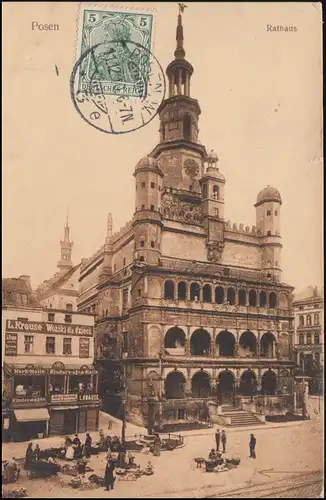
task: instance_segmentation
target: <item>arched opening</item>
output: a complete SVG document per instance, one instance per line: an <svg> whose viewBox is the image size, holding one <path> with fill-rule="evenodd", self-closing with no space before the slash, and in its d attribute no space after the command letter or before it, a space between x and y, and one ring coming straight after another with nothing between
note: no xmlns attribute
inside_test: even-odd
<svg viewBox="0 0 326 500"><path fill-rule="evenodd" d="M73 309L73 304L71 303L67 303L66 306L66 310L68 311L72 311Z"/></svg>
<svg viewBox="0 0 326 500"><path fill-rule="evenodd" d="M304 316L300 315L302 316L299 316L299 322L300 326L304 326Z"/></svg>
<svg viewBox="0 0 326 500"><path fill-rule="evenodd" d="M271 292L269 295L269 307L272 308L276 308L277 301L277 297L275 292Z"/></svg>
<svg viewBox="0 0 326 500"><path fill-rule="evenodd" d="M192 378L191 386L192 388L192 397L197 398L206 398L210 397L211 393L211 384L210 377L207 373L200 371L195 374Z"/></svg>
<svg viewBox="0 0 326 500"><path fill-rule="evenodd" d="M319 325L319 314L317 313L315 314L314 315L314 325Z"/></svg>
<svg viewBox="0 0 326 500"><path fill-rule="evenodd" d="M224 288L219 286L215 288L215 303L218 304L223 304L224 300Z"/></svg>
<svg viewBox="0 0 326 500"><path fill-rule="evenodd" d="M212 301L212 295L211 286L207 284L203 287L203 302L207 303L211 303Z"/></svg>
<svg viewBox="0 0 326 500"><path fill-rule="evenodd" d="M246 306L247 302L246 291L242 289L240 289L238 293L238 297L239 305L242 306Z"/></svg>
<svg viewBox="0 0 326 500"><path fill-rule="evenodd" d="M202 196L205 200L208 196L208 188L207 184L203 184L202 187Z"/></svg>
<svg viewBox="0 0 326 500"><path fill-rule="evenodd" d="M256 377L255 373L251 370L246 370L242 375L240 381L240 394L246 396L250 396L254 395L257 391L257 386Z"/></svg>
<svg viewBox="0 0 326 500"><path fill-rule="evenodd" d="M183 399L185 394L185 390L186 380L184 376L181 372L176 371L168 373L165 382L165 393L166 399Z"/></svg>
<svg viewBox="0 0 326 500"><path fill-rule="evenodd" d="M177 327L173 327L168 330L165 335L164 340L164 348L169 350L173 348L173 354L178 354L180 350L180 354L184 354L185 345L186 341L186 337L185 333L181 328Z"/></svg>
<svg viewBox="0 0 326 500"><path fill-rule="evenodd" d="M181 300L186 300L186 295L187 291L186 288L186 283L184 282L179 282L178 285L178 299Z"/></svg>
<svg viewBox="0 0 326 500"><path fill-rule="evenodd" d="M275 395L277 388L277 379L276 375L273 371L269 370L262 375L262 394L267 395Z"/></svg>
<svg viewBox="0 0 326 500"><path fill-rule="evenodd" d="M233 288L228 288L227 291L227 300L228 304L233 305L235 304L235 300L236 296L235 291Z"/></svg>
<svg viewBox="0 0 326 500"><path fill-rule="evenodd" d="M260 307L266 307L267 301L267 296L265 291L261 291L259 295L259 303Z"/></svg>
<svg viewBox="0 0 326 500"><path fill-rule="evenodd" d="M217 391L217 398L220 404L232 402L233 398L234 390L234 376L231 371L225 370L219 374L218 378Z"/></svg>
<svg viewBox="0 0 326 500"><path fill-rule="evenodd" d="M218 185L214 185L213 188L213 199L218 200L219 198L219 189Z"/></svg>
<svg viewBox="0 0 326 500"><path fill-rule="evenodd" d="M164 287L164 298L167 299L174 299L175 293L175 285L173 281L169 280L165 282Z"/></svg>
<svg viewBox="0 0 326 500"><path fill-rule="evenodd" d="M280 309L287 309L288 307L288 298L286 293L281 293L279 297L279 305Z"/></svg>
<svg viewBox="0 0 326 500"><path fill-rule="evenodd" d="M292 379L288 370L282 370L279 375L279 385L278 383L279 388L279 392L283 394L292 394Z"/></svg>
<svg viewBox="0 0 326 500"><path fill-rule="evenodd" d="M210 345L211 341L209 333L206 330L202 329L197 329L192 335L190 341L191 354L194 355L201 356L205 356L209 355L210 351Z"/></svg>
<svg viewBox="0 0 326 500"><path fill-rule="evenodd" d="M184 115L183 122L183 136L186 141L191 141L191 117L188 113Z"/></svg>
<svg viewBox="0 0 326 500"><path fill-rule="evenodd" d="M260 346L260 353L262 357L273 358L275 358L276 354L276 341L275 337L272 333L268 332L261 337Z"/></svg>
<svg viewBox="0 0 326 500"><path fill-rule="evenodd" d="M255 290L250 290L249 293L249 305L252 307L256 307L257 303L257 295Z"/></svg>
<svg viewBox="0 0 326 500"><path fill-rule="evenodd" d="M307 315L306 319L307 323L307 326L311 326L311 315Z"/></svg>
<svg viewBox="0 0 326 500"><path fill-rule="evenodd" d="M240 338L239 345L239 356L242 357L251 357L256 356L257 352L257 343L255 335L251 331L247 330L248 331L243 332Z"/></svg>
<svg viewBox="0 0 326 500"><path fill-rule="evenodd" d="M200 285L197 283L192 283L190 287L190 300L198 302L200 297Z"/></svg>
<svg viewBox="0 0 326 500"><path fill-rule="evenodd" d="M221 357L234 357L235 355L235 343L236 343L234 335L226 330L224 330L219 333L216 338L216 343L218 347L218 355Z"/></svg>

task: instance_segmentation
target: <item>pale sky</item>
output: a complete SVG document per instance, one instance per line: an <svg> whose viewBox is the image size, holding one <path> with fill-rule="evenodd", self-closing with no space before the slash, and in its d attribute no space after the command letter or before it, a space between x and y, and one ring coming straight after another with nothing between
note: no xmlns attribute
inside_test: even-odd
<svg viewBox="0 0 326 500"><path fill-rule="evenodd" d="M238 224L255 225L255 203L258 192L268 184L277 188L282 195L281 220L283 281L301 289L310 284L322 285L322 270L322 187L323 183L322 164L321 7L315 3L197 3L189 3L183 17L186 57L195 68L191 83L191 96L198 99L202 112L199 122L201 143L218 153L220 170L226 176L225 219ZM70 98L69 81L75 59L77 3L28 3L3 3L3 277L16 277L22 274L30 275L33 288L54 274L60 255L60 244L68 205L75 264L91 255L104 243L108 211L113 213L114 232L132 218L134 210L134 169L139 159L149 153L158 141L158 117L138 131L122 135L105 134L89 126L77 113ZM145 3L141 5L157 8L154 53L164 69L174 57L177 3ZM34 20L40 23L59 23L59 31L31 31ZM266 24L297 26L297 32L267 32ZM55 65L60 69L57 77Z"/></svg>

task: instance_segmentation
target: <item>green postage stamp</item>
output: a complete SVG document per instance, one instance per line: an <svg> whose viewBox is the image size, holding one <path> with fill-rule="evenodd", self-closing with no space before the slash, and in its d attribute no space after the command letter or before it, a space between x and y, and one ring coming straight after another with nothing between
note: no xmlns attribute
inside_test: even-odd
<svg viewBox="0 0 326 500"><path fill-rule="evenodd" d="M154 20L154 12L148 12L143 8L136 9L131 6L123 7L104 7L82 4L79 13L79 27L77 52L77 58L83 58L80 67L78 79L78 89L83 92L94 91L95 87L100 89L101 94L110 95L121 95L133 97L142 97L146 96L147 91L150 56L152 48Z"/></svg>

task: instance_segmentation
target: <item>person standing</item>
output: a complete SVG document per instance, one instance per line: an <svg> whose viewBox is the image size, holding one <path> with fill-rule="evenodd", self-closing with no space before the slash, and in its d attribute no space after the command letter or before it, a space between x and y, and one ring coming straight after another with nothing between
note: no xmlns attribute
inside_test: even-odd
<svg viewBox="0 0 326 500"><path fill-rule="evenodd" d="M104 476L105 488L107 490L114 489L114 481L115 479L113 473L114 473L115 465L113 461L109 459L107 462L106 468L105 471L105 478Z"/></svg>
<svg viewBox="0 0 326 500"><path fill-rule="evenodd" d="M153 451L153 455L156 456L160 456L161 450L161 439L158 433L155 434L155 435Z"/></svg>
<svg viewBox="0 0 326 500"><path fill-rule="evenodd" d="M75 434L75 438L73 439L72 444L75 446L80 446L81 444L81 442L78 436L78 434Z"/></svg>
<svg viewBox="0 0 326 500"><path fill-rule="evenodd" d="M252 433L250 436L249 449L250 447L250 458L256 459L256 454L255 450L256 444L256 439Z"/></svg>
<svg viewBox="0 0 326 500"><path fill-rule="evenodd" d="M85 456L86 458L90 458L91 454L92 439L89 433L87 433L86 436L86 438L84 446L84 450Z"/></svg>
<svg viewBox="0 0 326 500"><path fill-rule="evenodd" d="M220 443L221 437L220 432L218 428L215 434L216 447L216 451L219 451L220 445Z"/></svg>
<svg viewBox="0 0 326 500"><path fill-rule="evenodd" d="M40 448L38 444L36 444L35 448L33 453L34 457L35 460L39 460L40 458L40 452L41 452Z"/></svg>
<svg viewBox="0 0 326 500"><path fill-rule="evenodd" d="M226 452L226 448L227 438L226 434L224 430L222 430L221 437L221 439L223 450L222 450L224 454Z"/></svg>
<svg viewBox="0 0 326 500"><path fill-rule="evenodd" d="M29 470L34 459L33 447L33 443L31 441L28 445L25 455L25 463L24 468L25 470Z"/></svg>

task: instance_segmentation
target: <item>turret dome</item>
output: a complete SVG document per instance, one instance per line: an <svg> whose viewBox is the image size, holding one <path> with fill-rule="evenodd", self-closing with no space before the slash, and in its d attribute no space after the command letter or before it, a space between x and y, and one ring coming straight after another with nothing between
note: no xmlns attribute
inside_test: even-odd
<svg viewBox="0 0 326 500"><path fill-rule="evenodd" d="M259 205L265 202L271 201L275 201L281 204L282 204L282 200L279 191L275 188L269 185L260 191L257 197L257 200L256 205Z"/></svg>
<svg viewBox="0 0 326 500"><path fill-rule="evenodd" d="M135 171L142 169L148 169L146 168L161 170L160 166L156 159L150 156L145 156L138 162L135 168Z"/></svg>

